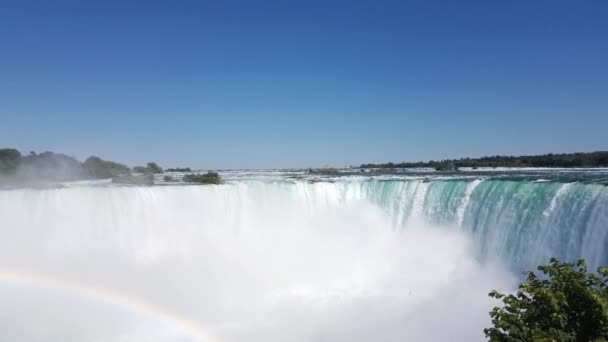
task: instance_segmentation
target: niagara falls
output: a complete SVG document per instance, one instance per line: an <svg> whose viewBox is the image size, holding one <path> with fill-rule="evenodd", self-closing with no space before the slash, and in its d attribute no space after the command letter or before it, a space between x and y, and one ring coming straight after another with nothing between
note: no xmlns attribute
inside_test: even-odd
<svg viewBox="0 0 608 342"><path fill-rule="evenodd" d="M104 182L72 183L61 189L14 189L0 192L0 211L5 239L0 242L2 302L15 304L11 319L27 321L32 325L25 331L19 326L3 326L2 330L17 340L40 340L49 332L84 341L101 339L161 341L320 340L480 340L492 302L485 293L494 288L513 290L521 269L530 269L554 256L566 260L585 258L593 268L608 262L608 187L608 169L553 170L504 172L490 170L448 175L435 172L370 176L307 174L303 171L234 171L222 173L225 185L190 185L122 186ZM19 306L35 298L36 307ZM87 326L92 316L99 328ZM430 329L431 324L442 324L442 330Z"/></svg>
<svg viewBox="0 0 608 342"><path fill-rule="evenodd" d="M359 0L87 1L0 0L0 342L608 342L608 1Z"/></svg>

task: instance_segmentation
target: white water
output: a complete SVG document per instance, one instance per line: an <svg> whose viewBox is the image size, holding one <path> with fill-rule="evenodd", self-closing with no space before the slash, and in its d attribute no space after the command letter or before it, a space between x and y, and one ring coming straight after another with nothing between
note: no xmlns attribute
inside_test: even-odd
<svg viewBox="0 0 608 342"><path fill-rule="evenodd" d="M428 183L414 182L382 191L339 183L265 183L250 182L219 186L194 186L138 188L80 188L42 191L20 190L0 192L0 270L11 270L104 288L152 305L167 315L187 319L219 341L483 341L483 328L489 325L488 310L496 303L486 296L491 289L508 289L514 287L515 277L490 259L479 261L477 246L459 229L429 226L421 218L430 211ZM15 341L196 341L168 323L109 302L38 284L0 283L0 329L4 340ZM465 185L467 200L458 200L458 206L467 206L474 188ZM457 224L467 220L463 209L457 209ZM406 229L395 229L403 223Z"/></svg>

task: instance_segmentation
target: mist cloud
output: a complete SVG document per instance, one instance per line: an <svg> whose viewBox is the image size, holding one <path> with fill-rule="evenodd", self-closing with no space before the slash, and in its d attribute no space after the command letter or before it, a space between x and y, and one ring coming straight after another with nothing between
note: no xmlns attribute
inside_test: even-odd
<svg viewBox="0 0 608 342"><path fill-rule="evenodd" d="M488 311L495 304L486 295L492 289L513 287L513 277L501 266L477 259L474 245L467 237L447 228L429 227L413 222L406 230L395 230L385 212L365 201L340 202L323 191L316 193L293 192L289 185L260 186L240 184L218 187L84 188L42 191L20 190L0 192L0 215L3 219L0 246L0 267L104 288L152 305L167 314L191 321L220 341L441 341L445 340L466 341L483 340L483 328L490 324ZM26 285L1 283L0 296L4 304L0 322L4 337L12 341L85 341L158 341L195 340L169 322L110 301L34 284Z"/></svg>

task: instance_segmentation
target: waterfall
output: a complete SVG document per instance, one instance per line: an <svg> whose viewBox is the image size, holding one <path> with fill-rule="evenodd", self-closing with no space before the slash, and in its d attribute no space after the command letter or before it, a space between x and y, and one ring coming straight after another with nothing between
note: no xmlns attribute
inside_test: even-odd
<svg viewBox="0 0 608 342"><path fill-rule="evenodd" d="M18 189L0 192L0 300L13 303L4 314L31 323L26 328L4 323L0 328L15 341L52 341L54 336L74 336L73 341L99 340L100 331L66 323L94 317L103 324L106 340L120 340L126 329L130 335L121 340L172 341L199 341L204 334L221 341L264 340L316 341L415 340L483 340L482 329L489 325L488 311L495 303L485 295L492 289L512 289L519 273L555 257L570 261L584 257L592 268L608 263L608 187L598 184L468 179L423 180L413 179L376 180L347 178L335 181L310 182L305 180L241 181L218 186L87 187L46 190ZM70 310L50 303L60 295L82 310ZM58 311L53 315L40 307ZM112 319L125 314L129 319ZM441 331L432 327L441 322ZM119 314L102 315L108 310Z"/></svg>

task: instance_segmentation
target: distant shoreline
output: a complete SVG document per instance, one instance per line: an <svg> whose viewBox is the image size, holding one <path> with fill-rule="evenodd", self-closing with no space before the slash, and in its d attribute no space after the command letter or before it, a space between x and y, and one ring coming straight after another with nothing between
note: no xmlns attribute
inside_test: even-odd
<svg viewBox="0 0 608 342"><path fill-rule="evenodd" d="M361 165L360 168L367 169L379 169L394 168L398 169L419 168L431 168L441 171L455 171L461 168L473 168L488 167L492 168L503 167L522 168L529 167L533 168L537 167L552 168L591 168L608 167L608 151L597 151L593 152L586 152L555 154L532 155L516 156L487 156L479 158L472 158L450 159L436 161L432 160L427 162L404 162L396 163L392 162L376 164L370 163Z"/></svg>

